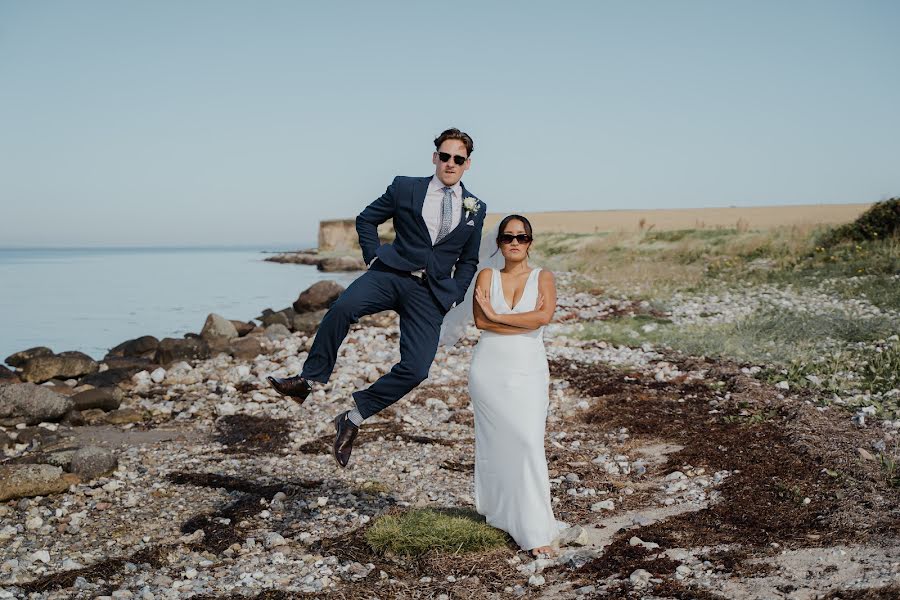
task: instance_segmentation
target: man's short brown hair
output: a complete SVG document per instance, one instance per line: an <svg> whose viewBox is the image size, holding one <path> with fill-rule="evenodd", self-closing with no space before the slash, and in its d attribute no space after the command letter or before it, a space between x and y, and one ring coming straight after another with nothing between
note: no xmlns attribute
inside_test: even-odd
<svg viewBox="0 0 900 600"><path fill-rule="evenodd" d="M434 141L436 151L446 140L459 140L465 144L467 152L467 156L471 155L474 149L474 144L472 139L468 134L463 132L456 128L451 128L442 132Z"/></svg>

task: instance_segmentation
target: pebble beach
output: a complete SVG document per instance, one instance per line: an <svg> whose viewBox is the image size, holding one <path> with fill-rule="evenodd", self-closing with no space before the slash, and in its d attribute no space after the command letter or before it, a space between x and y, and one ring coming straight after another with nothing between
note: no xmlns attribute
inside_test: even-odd
<svg viewBox="0 0 900 600"><path fill-rule="evenodd" d="M473 420L466 389L468 362L479 332L473 327L456 347L441 348L427 380L405 398L364 425L348 469L339 469L330 454L334 416L348 406L350 393L376 379L399 359L396 315L388 312L364 318L345 339L332 380L301 405L270 390L265 378L299 373L322 309L340 288L317 284L319 294L304 293L290 310L265 311L258 324L210 315L201 332L180 342L130 340L101 361L54 354L13 359L0 390L0 440L5 458L0 467L0 598L276 598L329 596L350 598L615 597L678 598L694 593L706 598L819 598L834 590L895 587L900 579L896 489L884 485L875 456L897 446L900 420L875 420L875 409L823 406L808 395L755 377L765 366L685 356L647 343L631 346L582 339L576 334L587 324L648 310L647 302L575 290L572 274L559 273L559 309L545 333L551 376L547 445L554 510L561 527L557 557L535 559L511 546L484 556L432 557L418 562L373 552L364 544L365 532L379 516L421 507L472 510ZM824 305L865 313L874 309L858 299L843 304L826 294L758 288L732 295L680 296L666 318L682 323L735 318L755 302L815 309ZM760 414L770 415L758 446L733 424ZM748 469L763 456L772 463L773 473ZM771 478L784 482L786 498L772 495ZM721 525L715 533L703 526L704 516L714 516ZM734 456L729 443L745 444L745 455ZM835 500L858 494L853 502Z"/></svg>

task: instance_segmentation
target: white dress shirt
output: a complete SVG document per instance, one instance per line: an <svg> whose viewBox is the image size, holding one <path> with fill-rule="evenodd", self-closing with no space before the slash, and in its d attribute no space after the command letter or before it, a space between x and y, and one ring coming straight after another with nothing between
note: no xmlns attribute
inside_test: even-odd
<svg viewBox="0 0 900 600"><path fill-rule="evenodd" d="M427 227L433 244L435 244L440 228L443 198L444 194L443 189L444 185L435 174L428 185L422 210L422 215ZM460 223L462 204L462 190L461 185L458 181L455 185L451 186L452 211L451 231Z"/></svg>

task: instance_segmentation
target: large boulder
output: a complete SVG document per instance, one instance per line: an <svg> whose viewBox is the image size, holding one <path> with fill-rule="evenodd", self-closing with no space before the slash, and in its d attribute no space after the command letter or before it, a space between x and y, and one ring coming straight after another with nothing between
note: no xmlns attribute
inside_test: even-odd
<svg viewBox="0 0 900 600"><path fill-rule="evenodd" d="M239 336L242 337L250 333L254 328L255 324L251 322L247 322L236 320L231 320L230 322L235 328Z"/></svg>
<svg viewBox="0 0 900 600"><path fill-rule="evenodd" d="M229 352L230 343L232 339L236 340L240 338L236 338L213 337L207 340L210 351L210 356L213 357L220 353L224 353L228 354Z"/></svg>
<svg viewBox="0 0 900 600"><path fill-rule="evenodd" d="M208 316L201 331L201 337L208 340L219 338L231 339L239 336L238 332L232 322L217 314L211 312Z"/></svg>
<svg viewBox="0 0 900 600"><path fill-rule="evenodd" d="M227 352L235 358L241 360L251 360L263 352L262 346L257 337L244 337L230 341Z"/></svg>
<svg viewBox="0 0 900 600"><path fill-rule="evenodd" d="M56 421L64 416L73 406L73 401L69 398L50 390L44 386L40 386L30 383L0 385L0 424L8 424L13 425L24 422L30 425L46 422Z"/></svg>
<svg viewBox="0 0 900 600"><path fill-rule="evenodd" d="M113 357L105 358L103 361L109 369L136 368L140 370L146 369L151 370L158 364L154 361L155 355L148 358L142 357Z"/></svg>
<svg viewBox="0 0 900 600"><path fill-rule="evenodd" d="M76 352L56 355L45 355L32 357L25 362L21 376L24 381L39 383L55 378L77 378L98 371L99 364L88 356L81 353Z"/></svg>
<svg viewBox="0 0 900 600"><path fill-rule="evenodd" d="M270 340L275 340L290 337L291 333L287 327L279 323L277 323L267 327L265 331L265 337Z"/></svg>
<svg viewBox="0 0 900 600"><path fill-rule="evenodd" d="M84 481L89 481L108 474L115 470L118 464L116 455L111 450L96 446L87 446L78 449L71 457L69 465L69 470L80 477Z"/></svg>
<svg viewBox="0 0 900 600"><path fill-rule="evenodd" d="M325 280L314 284L300 294L297 300L293 303L293 307L296 313L306 313L329 308L345 289L342 285L330 280Z"/></svg>
<svg viewBox="0 0 900 600"><path fill-rule="evenodd" d="M147 335L126 341L109 350L105 358L106 359L114 357L134 357L153 358L160 342L156 337L150 335Z"/></svg>
<svg viewBox="0 0 900 600"><path fill-rule="evenodd" d="M327 312L327 310L323 309L317 311L299 314L295 315L292 321L293 330L307 335L311 335L317 330L322 319Z"/></svg>
<svg viewBox="0 0 900 600"><path fill-rule="evenodd" d="M210 352L209 345L204 339L196 337L184 338L186 339L168 338L161 339L155 358L155 362L164 365L177 361L184 360L202 360L210 357Z"/></svg>
<svg viewBox="0 0 900 600"><path fill-rule="evenodd" d="M18 368L22 367L30 359L39 356L52 356L53 352L49 347L39 347L30 348L13 354L4 359L7 365Z"/></svg>
<svg viewBox="0 0 900 600"><path fill-rule="evenodd" d="M115 425L122 425L132 423L140 423L147 419L147 414L142 410L134 408L120 408L107 413L104 417L105 422Z"/></svg>
<svg viewBox="0 0 900 600"><path fill-rule="evenodd" d="M317 269L324 272L360 271L366 270L367 266L363 259L356 257L342 256L342 257L323 258L317 265Z"/></svg>
<svg viewBox="0 0 900 600"><path fill-rule="evenodd" d="M151 360L142 358L109 358L104 361L109 368L104 371L91 374L80 379L80 383L94 386L95 387L104 387L115 386L121 382L129 380L134 374L143 370L151 371L157 366L155 362Z"/></svg>
<svg viewBox="0 0 900 600"><path fill-rule="evenodd" d="M78 393L75 389L66 384L63 380L58 379L54 379L40 385L42 387L67 397L71 397Z"/></svg>
<svg viewBox="0 0 900 600"><path fill-rule="evenodd" d="M56 356L77 358L85 360L93 361L92 357L85 353L80 351L64 351L57 354Z"/></svg>
<svg viewBox="0 0 900 600"><path fill-rule="evenodd" d="M60 467L44 464L13 464L9 465L0 465L0 502L12 499L47 495L65 492L72 485L80 481L77 475L63 473Z"/></svg>
<svg viewBox="0 0 900 600"><path fill-rule="evenodd" d="M265 313L259 318L265 328L274 324L280 324L290 328L292 320L296 314L293 309L285 309L281 311Z"/></svg>
<svg viewBox="0 0 900 600"><path fill-rule="evenodd" d="M80 392L71 397L75 409L81 411L94 408L98 408L106 411L110 411L119 408L123 395L122 391L117 387L99 387L92 389Z"/></svg>

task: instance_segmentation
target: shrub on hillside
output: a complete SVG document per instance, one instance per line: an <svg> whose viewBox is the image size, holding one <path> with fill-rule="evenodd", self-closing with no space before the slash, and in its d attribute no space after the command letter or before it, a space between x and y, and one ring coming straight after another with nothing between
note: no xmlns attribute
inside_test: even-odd
<svg viewBox="0 0 900 600"><path fill-rule="evenodd" d="M853 222L831 229L823 237L820 243L824 246L830 246L845 241L860 241L885 239L900 234L900 196L883 201L878 202Z"/></svg>

